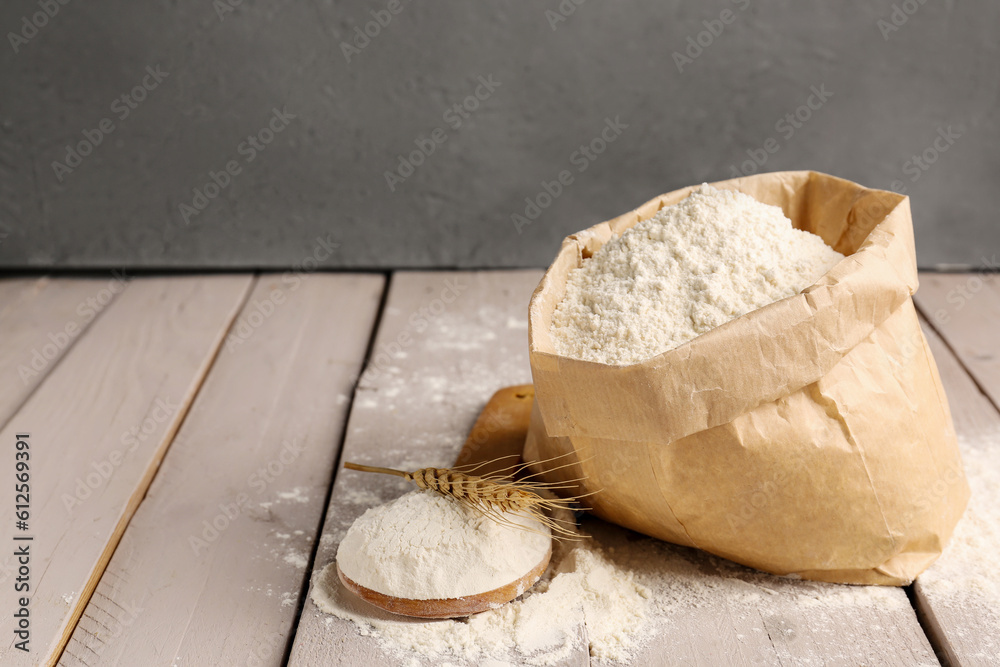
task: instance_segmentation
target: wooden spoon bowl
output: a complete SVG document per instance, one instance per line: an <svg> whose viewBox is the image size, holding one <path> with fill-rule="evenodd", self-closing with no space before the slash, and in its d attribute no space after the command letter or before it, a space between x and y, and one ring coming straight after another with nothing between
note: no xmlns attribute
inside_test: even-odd
<svg viewBox="0 0 1000 667"><path fill-rule="evenodd" d="M549 563L552 551L550 547L541 561L525 575L510 583L487 592L455 598L418 600L391 596L369 589L353 581L342 572L338 563L337 572L340 580L347 589L364 600L386 611L397 614L415 617L436 619L464 617L494 608L513 600L531 588L543 574Z"/></svg>

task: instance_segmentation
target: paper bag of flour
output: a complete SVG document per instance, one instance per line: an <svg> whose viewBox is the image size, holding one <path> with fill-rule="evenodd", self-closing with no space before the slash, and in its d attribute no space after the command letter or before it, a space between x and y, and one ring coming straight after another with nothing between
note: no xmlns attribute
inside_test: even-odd
<svg viewBox="0 0 1000 667"><path fill-rule="evenodd" d="M546 473L550 482L585 476L582 492L600 491L588 500L597 516L648 535L698 548L771 573L831 582L906 585L938 557L966 505L969 496L946 398L910 296L918 287L909 199L814 172L783 172L713 183L716 188L739 190L769 204L781 206L796 227L813 232L846 257L805 292L756 310L642 363L619 366L577 360L556 354L549 333L553 311L564 295L567 275L611 238L690 194L692 187L665 194L624 215L568 237L530 302L530 358L536 398L524 455L538 470L557 465L538 462L560 455L576 464Z"/></svg>

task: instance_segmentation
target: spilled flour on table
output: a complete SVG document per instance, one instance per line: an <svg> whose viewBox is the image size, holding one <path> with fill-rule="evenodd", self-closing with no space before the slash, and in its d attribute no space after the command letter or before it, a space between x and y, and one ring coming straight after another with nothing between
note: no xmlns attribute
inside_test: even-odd
<svg viewBox="0 0 1000 667"><path fill-rule="evenodd" d="M281 492L277 492L277 497L281 500L301 503L305 503L309 501L309 497L302 492L309 490L304 487L296 487L289 491Z"/></svg>
<svg viewBox="0 0 1000 667"><path fill-rule="evenodd" d="M1000 660L1000 571L996 566L997 555L1000 551L1000 465L997 461L997 445L1000 441L1000 431L980 442L960 441L966 475L971 491L969 505L940 559L917 579L919 587L930 599L933 606L941 609L951 608L965 615L975 615L982 619L982 631L977 631L977 641L980 653L972 657Z"/></svg>
<svg viewBox="0 0 1000 667"><path fill-rule="evenodd" d="M289 550L285 555L283 559L284 562L293 566L299 569L304 569L308 566L308 561L305 555L293 550Z"/></svg>
<svg viewBox="0 0 1000 667"><path fill-rule="evenodd" d="M356 598L339 584L334 563L314 575L311 598L319 610L350 622L355 632L378 641L383 650L408 667L428 665L550 665L577 656L574 651L588 650L595 664L657 664L665 650L676 651L680 663L692 637L703 635L706 622L725 635L724 627L715 627L720 617L732 619L733 628L746 633L722 638L727 643L771 643L767 635L793 642L800 634L821 640L830 662L880 664L879 642L872 642L869 624L855 619L909 619L913 612L904 592L896 587L848 586L782 578L751 570L708 554L647 538L588 517L583 528L594 537L583 542L556 544L550 568L538 585L515 602L464 620L427 621L388 614ZM345 627L328 615L325 624L332 636L342 637Z"/></svg>
<svg viewBox="0 0 1000 667"><path fill-rule="evenodd" d="M355 505L361 505L371 507L381 504L383 501L379 494L365 487L358 488L349 488L341 492L342 501Z"/></svg>
<svg viewBox="0 0 1000 667"><path fill-rule="evenodd" d="M591 655L615 662L626 662L650 634L650 590L637 581L632 573L618 567L592 544L578 546L556 545L560 560L535 587L515 602L460 620L423 621L384 613L354 597L339 584L335 564L330 564L319 573L313 586L312 599L321 610L355 623L362 634L373 636L392 652L438 658L444 656L477 662L488 657L509 656L518 662L534 665L551 665L570 656L579 641L579 632L585 620Z"/></svg>

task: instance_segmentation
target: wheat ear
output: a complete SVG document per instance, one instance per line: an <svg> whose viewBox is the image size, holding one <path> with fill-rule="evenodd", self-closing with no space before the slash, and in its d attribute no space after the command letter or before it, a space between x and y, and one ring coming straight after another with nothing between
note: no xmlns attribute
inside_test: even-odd
<svg viewBox="0 0 1000 667"><path fill-rule="evenodd" d="M344 462L344 467L351 470L392 475L401 477L416 484L418 488L429 490L454 498L500 524L527 530L532 530L504 516L512 513L526 515L549 527L554 537L567 540L580 539L581 535L570 527L572 522L550 516L548 512L573 509L573 505L581 496L562 498L543 498L543 492L572 487L572 483L583 480L570 480L565 483L546 483L522 481L513 481L505 477L493 476L477 476L457 469L429 467L410 472L388 468ZM521 469L525 466L510 466Z"/></svg>

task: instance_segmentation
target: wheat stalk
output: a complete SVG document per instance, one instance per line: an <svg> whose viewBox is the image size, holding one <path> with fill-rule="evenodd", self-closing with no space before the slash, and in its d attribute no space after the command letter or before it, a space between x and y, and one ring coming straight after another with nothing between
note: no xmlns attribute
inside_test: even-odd
<svg viewBox="0 0 1000 667"><path fill-rule="evenodd" d="M581 535L573 530L574 522L554 517L549 514L559 510L572 511L577 500L590 494L561 498L544 497L557 489L571 488L583 478L557 483L547 483L527 480L534 475L515 481L499 474L508 470L512 476L526 469L525 464L511 466L491 475L479 476L471 474L478 468L500 460L496 459L481 464L469 470L429 467L410 472L388 468L345 462L344 467L351 470L394 475L415 483L418 488L433 491L452 498L501 524L530 531L531 529L509 519L505 514L523 514L549 527L556 539L581 539Z"/></svg>

